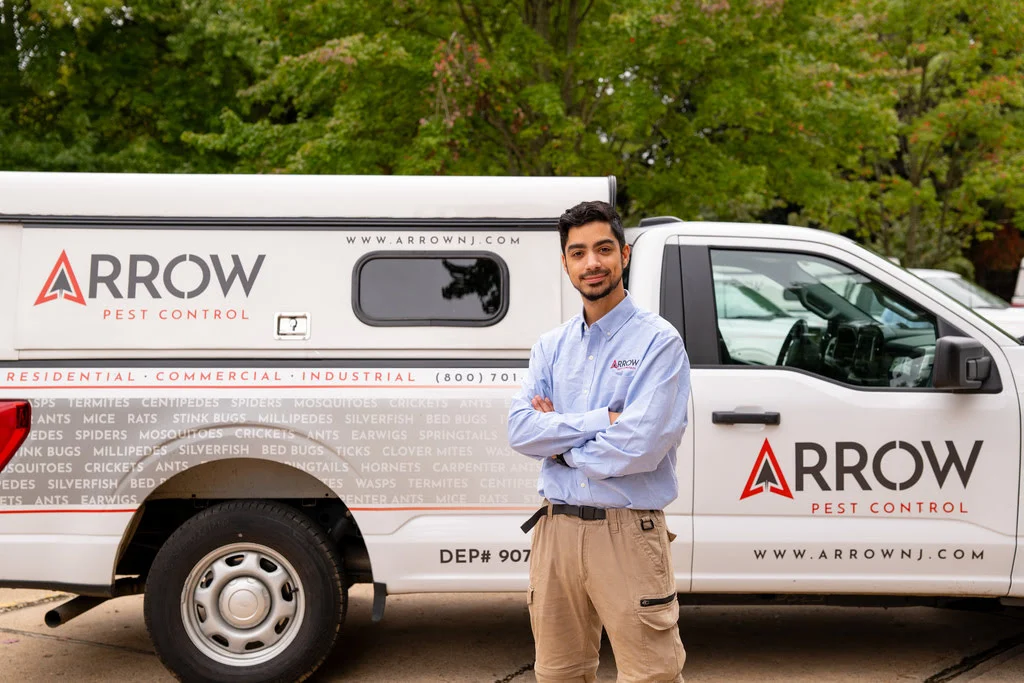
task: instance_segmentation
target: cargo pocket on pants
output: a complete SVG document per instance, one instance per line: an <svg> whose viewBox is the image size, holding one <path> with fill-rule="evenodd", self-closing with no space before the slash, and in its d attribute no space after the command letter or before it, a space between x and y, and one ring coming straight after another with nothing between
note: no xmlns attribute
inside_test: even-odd
<svg viewBox="0 0 1024 683"><path fill-rule="evenodd" d="M527 605L531 623L531 628L534 635L536 636L537 632L536 627L536 619L534 602L535 590L533 584L528 587L526 598Z"/></svg>
<svg viewBox="0 0 1024 683"><path fill-rule="evenodd" d="M678 632L679 606L677 597L675 593L668 596L647 598L641 598L637 615L643 626L643 637L648 673L651 679L657 681L675 681L680 674L685 663L685 652Z"/></svg>

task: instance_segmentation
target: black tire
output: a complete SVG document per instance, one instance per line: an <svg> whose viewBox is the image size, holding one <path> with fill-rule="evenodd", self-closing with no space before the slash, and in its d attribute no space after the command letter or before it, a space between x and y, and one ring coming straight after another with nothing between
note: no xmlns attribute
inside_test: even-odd
<svg viewBox="0 0 1024 683"><path fill-rule="evenodd" d="M155 558L146 583L144 611L146 625L161 662L180 679L187 682L282 683L307 679L322 663L334 645L347 608L347 592L338 555L323 531L299 511L278 503L262 501L235 501L215 505L191 518L170 536ZM207 609L208 604L217 608L212 618ZM235 639L231 643L221 632Z"/></svg>

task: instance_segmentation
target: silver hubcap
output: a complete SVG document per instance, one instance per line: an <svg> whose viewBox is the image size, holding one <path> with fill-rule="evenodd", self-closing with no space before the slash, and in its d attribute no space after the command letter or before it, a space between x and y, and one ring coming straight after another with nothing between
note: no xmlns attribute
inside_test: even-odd
<svg viewBox="0 0 1024 683"><path fill-rule="evenodd" d="M293 567L277 552L265 546L249 543L239 543L222 547L210 553L196 564L185 583L181 601L183 621L187 635L198 648L215 660L230 665L249 666L270 660L286 648L296 635L304 613L305 605L304 592Z"/></svg>
<svg viewBox="0 0 1024 683"><path fill-rule="evenodd" d="M265 584L254 577L233 578L222 591L219 600L220 611L225 620L232 626L239 628L250 628L262 622L269 612L271 607L271 597Z"/></svg>

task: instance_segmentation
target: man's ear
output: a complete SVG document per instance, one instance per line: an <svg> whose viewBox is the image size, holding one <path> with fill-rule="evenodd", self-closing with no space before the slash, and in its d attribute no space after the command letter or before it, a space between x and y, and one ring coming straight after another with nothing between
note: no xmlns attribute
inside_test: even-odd
<svg viewBox="0 0 1024 683"><path fill-rule="evenodd" d="M628 266L631 254L631 247L627 244L622 247L622 267L625 268ZM564 256L563 259L564 262Z"/></svg>
<svg viewBox="0 0 1024 683"><path fill-rule="evenodd" d="M564 272L568 275L569 275L567 267L567 264L564 252L561 256L561 261L563 268Z"/></svg>

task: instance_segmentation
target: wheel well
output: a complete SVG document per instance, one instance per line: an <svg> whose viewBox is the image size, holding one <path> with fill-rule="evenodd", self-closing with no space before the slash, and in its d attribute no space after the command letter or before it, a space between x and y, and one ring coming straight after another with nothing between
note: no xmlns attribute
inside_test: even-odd
<svg viewBox="0 0 1024 683"><path fill-rule="evenodd" d="M250 459L232 459L207 463L185 470L164 482L150 494L136 513L123 542L115 572L119 576L138 576L145 578L158 551L172 534L195 514L215 504L231 500L250 499L273 500L290 506L303 513L321 527L335 545L341 559L348 585L373 581L367 550L358 526L347 506L327 487L313 476L296 468L273 461Z"/></svg>

